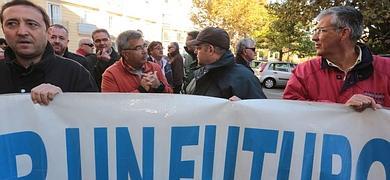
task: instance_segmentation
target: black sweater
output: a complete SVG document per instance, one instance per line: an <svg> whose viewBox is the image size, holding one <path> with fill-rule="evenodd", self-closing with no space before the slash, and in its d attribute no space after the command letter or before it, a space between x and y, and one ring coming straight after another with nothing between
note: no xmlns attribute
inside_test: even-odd
<svg viewBox="0 0 390 180"><path fill-rule="evenodd" d="M40 62L33 64L29 67L27 69L15 62L15 54L10 48L6 49L5 54L8 60L0 62L0 94L10 93L29 92L35 87L43 83L48 83L60 87L63 92L96 92L97 88L93 79L89 72L79 64L59 56L55 55L52 47L48 42L44 53Z"/></svg>

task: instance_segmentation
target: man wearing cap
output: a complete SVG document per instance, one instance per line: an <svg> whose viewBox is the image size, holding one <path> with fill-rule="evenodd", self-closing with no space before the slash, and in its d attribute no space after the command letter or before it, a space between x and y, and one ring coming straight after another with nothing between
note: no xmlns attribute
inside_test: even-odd
<svg viewBox="0 0 390 180"><path fill-rule="evenodd" d="M196 39L189 43L196 46L195 51L197 54L198 62L202 67L197 70L194 75L196 84L193 94L223 98L232 100L245 99L265 99L266 97L264 94L260 83L256 76L249 70L242 65L236 64L233 55L229 49L230 45L230 40L226 31L220 28L211 27L207 27L200 32Z"/></svg>

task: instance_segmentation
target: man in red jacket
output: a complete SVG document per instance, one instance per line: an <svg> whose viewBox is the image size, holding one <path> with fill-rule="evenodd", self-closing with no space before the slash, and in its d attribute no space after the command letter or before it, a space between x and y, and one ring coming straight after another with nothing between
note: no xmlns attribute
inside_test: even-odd
<svg viewBox="0 0 390 180"><path fill-rule="evenodd" d="M363 30L363 17L361 13L353 7L341 6L330 8L321 12L317 17L318 22L313 34L312 39L315 43L316 52L319 57L298 65L288 83L283 95L283 99L301 100L342 103L353 108L357 111L362 111L369 107L376 109L382 106L390 107L390 59L370 54L370 50L365 46L357 42L361 37Z"/></svg>
<svg viewBox="0 0 390 180"><path fill-rule="evenodd" d="M161 70L160 65L149 61L147 61L147 56L145 49L144 41L142 35L139 31L130 30L121 33L117 39L117 43L118 51L121 57L121 59L108 68L103 74L101 88L103 92L124 92L147 93L172 93L172 90Z"/></svg>

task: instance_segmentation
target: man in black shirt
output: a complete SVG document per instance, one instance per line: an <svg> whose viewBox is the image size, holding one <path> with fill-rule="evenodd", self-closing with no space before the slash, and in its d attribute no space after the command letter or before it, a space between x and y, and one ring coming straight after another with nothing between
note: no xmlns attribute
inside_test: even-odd
<svg viewBox="0 0 390 180"><path fill-rule="evenodd" d="M90 70L90 68L88 65L87 59L84 57L68 51L69 36L69 32L68 31L63 25L58 24L54 24L49 27L48 32L48 40L49 42L52 46L54 50L55 54L75 61L79 63L88 70Z"/></svg>
<svg viewBox="0 0 390 180"><path fill-rule="evenodd" d="M9 93L26 93L31 92L31 97L34 103L44 104L47 105L53 99L56 94L63 92L93 92L97 90L92 78L88 71L77 63L55 55L52 47L47 40L47 30L49 27L49 18L44 9L29 1L20 1L14 0L3 5L1 9L0 18L4 34L9 46L6 50L5 54L7 61L0 62L0 94Z"/></svg>
<svg viewBox="0 0 390 180"><path fill-rule="evenodd" d="M88 62L97 85L100 90L101 87L102 75L106 69L120 59L120 57L118 53L112 47L112 43L108 31L104 29L96 29L92 34L92 38L94 42L96 49L96 54L91 54L86 56Z"/></svg>
<svg viewBox="0 0 390 180"><path fill-rule="evenodd" d="M198 95L217 97L231 100L248 99L265 99L266 97L263 92L261 85L257 77L249 70L243 66L235 63L233 55L230 50L230 38L226 31L220 28L208 27L201 31L195 40L191 41L190 44L195 46L195 52L197 53L198 63L202 67L195 71L194 76L196 82L194 92L193 94Z"/></svg>

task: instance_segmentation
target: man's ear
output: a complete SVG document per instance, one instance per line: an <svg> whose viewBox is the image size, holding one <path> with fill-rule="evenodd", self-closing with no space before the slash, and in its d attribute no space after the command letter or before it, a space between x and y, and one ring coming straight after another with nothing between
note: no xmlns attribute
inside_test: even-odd
<svg viewBox="0 0 390 180"><path fill-rule="evenodd" d="M209 53L211 53L215 52L215 47L211 45L210 45L208 49Z"/></svg>
<svg viewBox="0 0 390 180"><path fill-rule="evenodd" d="M350 36L352 36L352 30L349 28L345 28L341 29L341 32L340 32L342 36L341 37L343 40L348 39L350 39Z"/></svg>
<svg viewBox="0 0 390 180"><path fill-rule="evenodd" d="M245 56L246 54L247 56L247 52L245 48L241 51L241 54Z"/></svg>

